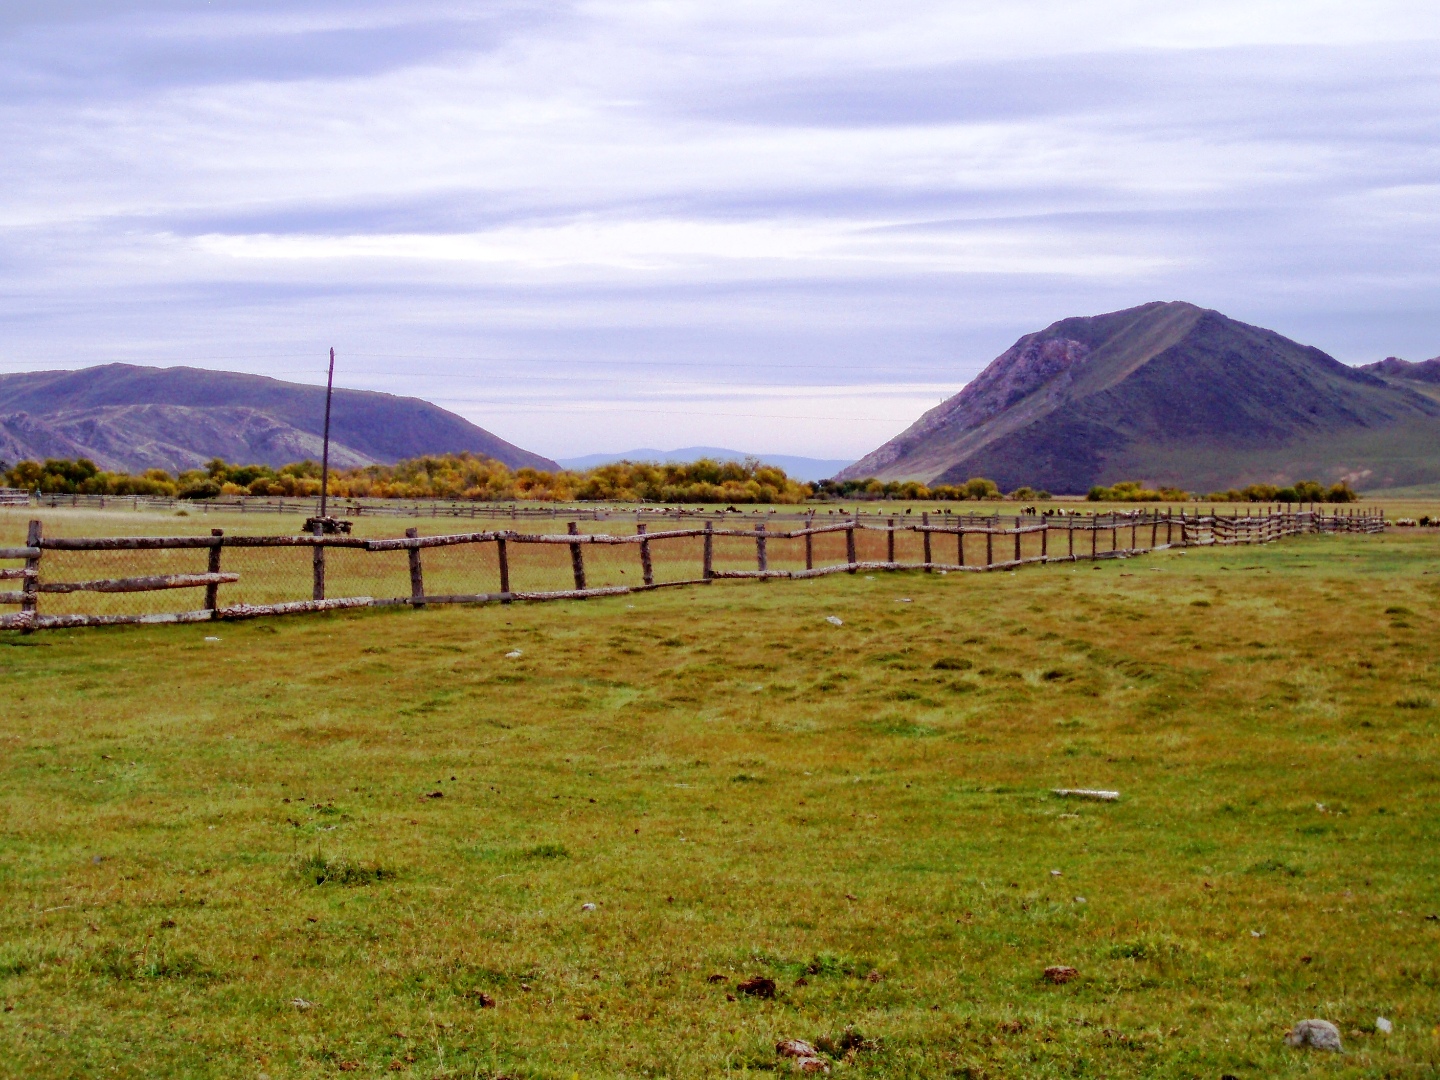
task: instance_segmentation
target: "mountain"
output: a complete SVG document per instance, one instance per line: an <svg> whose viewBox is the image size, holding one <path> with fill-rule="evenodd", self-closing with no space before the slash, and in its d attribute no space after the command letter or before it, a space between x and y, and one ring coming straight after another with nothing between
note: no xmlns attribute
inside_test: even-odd
<svg viewBox="0 0 1440 1080"><path fill-rule="evenodd" d="M912 427L840 473L842 478L916 479L937 485L984 475L1008 490L1025 484L1067 494L1125 479L1202 491L1306 478L1384 488L1440 479L1440 401L1417 389L1418 381L1346 366L1319 350L1185 302L1156 302L1099 316L1069 318L1021 338L957 394L922 416Z"/></svg>
<svg viewBox="0 0 1440 1080"><path fill-rule="evenodd" d="M154 467L173 472L199 466L216 456L235 463L279 465L307 458L321 458L326 389L247 374L180 367L158 368L113 364L72 371L51 371L0 375L0 460L88 457L103 468L135 472ZM343 469L424 455L467 451L496 459L511 467L558 468L555 462L506 442L457 415L421 399L336 388L332 405L331 462Z"/></svg>
<svg viewBox="0 0 1440 1080"><path fill-rule="evenodd" d="M1395 357L1388 357L1381 361L1366 365L1361 365L1360 369L1384 377L1419 383L1440 384L1440 357L1420 362L1411 362Z"/></svg>
<svg viewBox="0 0 1440 1080"><path fill-rule="evenodd" d="M560 459L560 464L568 469L582 470L621 461L669 463L689 463L704 457L720 461L743 461L753 457L767 464L782 468L791 478L803 481L816 481L828 478L850 464L849 459L821 459L789 455L767 454L751 454L723 448L697 446L668 451L646 448L610 454L594 454Z"/></svg>

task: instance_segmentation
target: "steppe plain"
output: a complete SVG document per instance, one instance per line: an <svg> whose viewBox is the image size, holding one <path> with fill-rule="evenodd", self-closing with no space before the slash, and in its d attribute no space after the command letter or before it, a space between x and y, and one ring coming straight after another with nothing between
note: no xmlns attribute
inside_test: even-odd
<svg viewBox="0 0 1440 1080"><path fill-rule="evenodd" d="M221 624L0 635L0 1073L19 1076L702 1076L787 1069L774 1044L791 1037L821 1043L834 1075L1015 1077L1430 1076L1440 1065L1440 897L1437 893L1437 538L1424 530L1394 530L1380 537L1324 537L984 575L862 574L805 582L729 583L581 602L372 611ZM1280 1035L1304 1016L1334 1020L1346 1040L1340 1057L1288 1049ZM1118 789L1113 805L1057 798L1060 787ZM69 532L120 532L106 517L62 526ZM756 975L776 983L773 999L739 992ZM1059 986L1043 977L1056 964L1079 973Z"/></svg>

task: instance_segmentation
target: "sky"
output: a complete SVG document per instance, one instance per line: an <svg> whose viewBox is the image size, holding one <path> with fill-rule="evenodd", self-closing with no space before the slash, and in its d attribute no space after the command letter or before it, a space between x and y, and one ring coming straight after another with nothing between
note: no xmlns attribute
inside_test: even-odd
<svg viewBox="0 0 1440 1080"><path fill-rule="evenodd" d="M786 0L450 3L439 0L0 0L0 373L119 362L222 368L323 383L328 347L337 348L337 384L427 397L517 444L554 457L643 446L722 445L750 451L855 458L875 448L955 391L1019 337L1059 319L1159 300L1188 300L1279 331L1352 363L1440 355L1440 7L1432 0L1197 0L1181 5L1138 0Z"/></svg>

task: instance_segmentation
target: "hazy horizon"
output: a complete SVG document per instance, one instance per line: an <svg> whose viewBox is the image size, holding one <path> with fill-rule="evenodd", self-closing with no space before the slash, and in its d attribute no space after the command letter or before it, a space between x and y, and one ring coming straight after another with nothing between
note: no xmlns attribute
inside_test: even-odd
<svg viewBox="0 0 1440 1080"><path fill-rule="evenodd" d="M1416 2L1204 2L1171 12L1130 0L1072 3L720 4L511 3L375 2L240 0L194 8L177 0L72 0L0 10L2 372L121 362L212 367L322 383L328 347L337 347L339 384L427 398L532 451L569 459L610 446L766 446L772 453L853 461L899 432L1021 336L1056 319L1183 298L1280 332L1352 363L1440 354L1439 154L1440 8Z"/></svg>

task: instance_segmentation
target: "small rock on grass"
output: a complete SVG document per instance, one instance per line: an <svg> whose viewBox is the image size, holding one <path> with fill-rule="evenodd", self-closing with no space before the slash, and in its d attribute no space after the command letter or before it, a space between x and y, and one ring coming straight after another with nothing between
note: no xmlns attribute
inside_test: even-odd
<svg viewBox="0 0 1440 1080"><path fill-rule="evenodd" d="M1375 1022L1375 1027L1378 1032L1388 1035L1393 1032L1393 1024L1389 1019L1382 1017L1378 1017Z"/></svg>
<svg viewBox="0 0 1440 1080"><path fill-rule="evenodd" d="M829 1074L830 1070L830 1065L828 1061L819 1057L800 1057L792 1060L792 1068L795 1072L812 1074L817 1073Z"/></svg>
<svg viewBox="0 0 1440 1080"><path fill-rule="evenodd" d="M1287 1044L1292 1047L1308 1047L1338 1053L1342 1051L1340 1033L1333 1023L1319 1019L1307 1019L1297 1022L1284 1038Z"/></svg>
<svg viewBox="0 0 1440 1080"><path fill-rule="evenodd" d="M297 1009L302 1010L307 1010L314 1007L314 1003L302 998L291 999L290 1004Z"/></svg>
<svg viewBox="0 0 1440 1080"><path fill-rule="evenodd" d="M1108 802L1119 801L1121 792L1101 789L1071 789L1061 788L1052 790L1054 795L1064 798L1073 797Z"/></svg>
<svg viewBox="0 0 1440 1080"><path fill-rule="evenodd" d="M818 1056L819 1052L815 1046L803 1040L797 1039L785 1039L776 1043L776 1053L782 1057L797 1058Z"/></svg>
<svg viewBox="0 0 1440 1080"><path fill-rule="evenodd" d="M1079 973L1074 967L1063 965L1053 965L1044 969L1043 977L1046 981L1056 985L1067 983L1077 978Z"/></svg>
<svg viewBox="0 0 1440 1080"><path fill-rule="evenodd" d="M843 626L843 620L836 616L832 615L826 617L826 622L836 627Z"/></svg>

